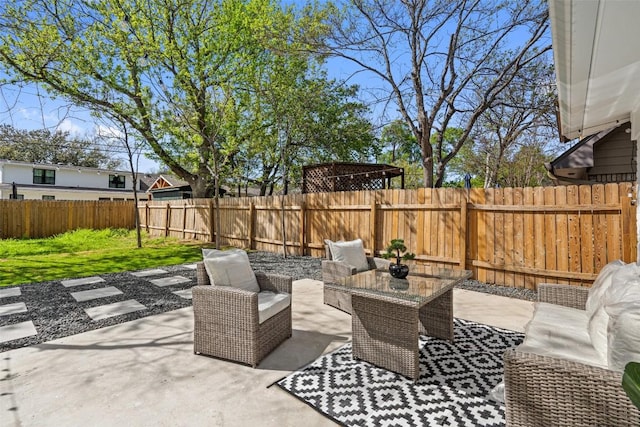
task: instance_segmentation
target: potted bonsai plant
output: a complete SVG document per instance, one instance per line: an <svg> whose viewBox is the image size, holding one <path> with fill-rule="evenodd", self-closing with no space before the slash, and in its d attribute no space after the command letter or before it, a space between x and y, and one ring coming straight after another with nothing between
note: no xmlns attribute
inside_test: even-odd
<svg viewBox="0 0 640 427"><path fill-rule="evenodd" d="M392 239L389 245L386 249L386 252L381 255L385 259L396 258L396 264L392 263L389 267L389 271L392 276L396 278L405 278L408 274L410 268L406 265L401 263L402 260L410 260L415 258L415 254L408 252L403 239Z"/></svg>

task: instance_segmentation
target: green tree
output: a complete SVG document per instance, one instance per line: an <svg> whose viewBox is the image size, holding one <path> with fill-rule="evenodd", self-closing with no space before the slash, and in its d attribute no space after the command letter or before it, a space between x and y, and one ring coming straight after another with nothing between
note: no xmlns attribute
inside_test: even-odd
<svg viewBox="0 0 640 427"><path fill-rule="evenodd" d="M500 95L493 106L484 112L479 119L473 134L476 142L476 149L483 158L484 180L484 187L492 187L497 184L506 185L505 181L526 182L530 180L514 179L521 173L527 176L539 176L534 170L544 171L543 161L548 160L542 153L551 149L550 141L554 141L558 132L555 114L557 97L554 90L553 79L553 66L544 60L532 61L512 83ZM527 160L520 164L526 170L514 170L512 162L517 158L533 158L541 160L539 164L528 165ZM533 180L538 184L542 182Z"/></svg>
<svg viewBox="0 0 640 427"><path fill-rule="evenodd" d="M0 5L0 61L8 71L10 81L37 82L53 94L102 115L106 114L127 124L133 135L147 143L160 161L167 165L173 173L190 183L195 196L209 195L216 188L229 160L238 150L239 141L229 137L229 120L237 120L236 100L262 65L287 47L288 41L295 39L301 30L311 34L320 28L314 21L312 8L298 20L272 0L185 0L178 2L159 0L63 0L52 3L48 0L21 0Z"/></svg>
<svg viewBox="0 0 640 427"><path fill-rule="evenodd" d="M115 150L111 147L102 145L94 139L73 137L67 132L57 131L53 132L47 129L31 130L25 130L17 129L9 125L0 125L0 158L4 159L37 163L59 164L110 169L116 169L122 166L121 160L114 158L111 152Z"/></svg>
<svg viewBox="0 0 640 427"><path fill-rule="evenodd" d="M420 148L411 130L403 120L395 120L383 128L380 137L380 141L382 148L382 152L377 158L379 162L391 164L403 168L405 173L405 188L418 188L423 186L423 175L421 171L420 160Z"/></svg>
<svg viewBox="0 0 640 427"><path fill-rule="evenodd" d="M250 106L240 124L234 131L235 135L244 135L246 151L238 153L239 168L247 172L246 181L259 186L262 194L271 193L276 185L281 186L284 193L288 192L290 183L300 182L302 165L327 161L360 161L371 157L377 147L373 143L373 133L371 125L364 117L366 108L354 99L358 88L325 78L327 73L318 68L318 64L298 55L280 56L256 81L252 90L245 93L251 97L246 103Z"/></svg>
<svg viewBox="0 0 640 427"><path fill-rule="evenodd" d="M425 187L437 187L443 184L447 165L456 155L470 137L477 121L528 64L550 51L551 46L544 37L548 34L548 7L543 0L519 2L486 0L466 0L402 1L352 0L343 12L334 14L332 23L334 30L330 38L317 41L317 50L348 60L383 83L385 88L378 93L380 101L397 110L410 128L420 146ZM449 127L456 127L463 130L460 140L446 148L445 133Z"/></svg>

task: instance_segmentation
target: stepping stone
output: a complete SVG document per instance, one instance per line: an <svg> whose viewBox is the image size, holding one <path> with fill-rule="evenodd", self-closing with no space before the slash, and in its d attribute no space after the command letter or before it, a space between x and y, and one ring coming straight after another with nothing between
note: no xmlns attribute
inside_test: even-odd
<svg viewBox="0 0 640 427"><path fill-rule="evenodd" d="M64 280L61 282L63 286L67 287L71 287L89 284L104 282L105 280L98 276L94 276L90 277L80 278L78 279Z"/></svg>
<svg viewBox="0 0 640 427"><path fill-rule="evenodd" d="M130 273L133 275L137 277L144 277L157 275L164 274L168 273L168 271L161 269L154 269L150 270L147 270Z"/></svg>
<svg viewBox="0 0 640 427"><path fill-rule="evenodd" d="M181 276L173 276L171 277L155 279L151 280L151 281L154 285L162 287L167 286L179 284L188 282L192 281L188 278Z"/></svg>
<svg viewBox="0 0 640 427"><path fill-rule="evenodd" d="M75 300L79 302L91 300L101 298L123 294L120 290L112 286L102 288L76 292L72 292L71 294Z"/></svg>
<svg viewBox="0 0 640 427"><path fill-rule="evenodd" d="M184 290L175 291L172 293L185 299L192 299L192 289L186 289Z"/></svg>
<svg viewBox="0 0 640 427"><path fill-rule="evenodd" d="M27 308L25 303L23 302L20 302L16 303L1 305L0 308L0 316L20 313L27 312Z"/></svg>
<svg viewBox="0 0 640 427"><path fill-rule="evenodd" d="M32 321L27 321L9 325L0 327L0 342L6 342L30 336L37 335L37 331Z"/></svg>
<svg viewBox="0 0 640 427"><path fill-rule="evenodd" d="M21 291L19 287L12 287L10 288L0 289L0 298L8 297L19 296L21 295Z"/></svg>
<svg viewBox="0 0 640 427"><path fill-rule="evenodd" d="M187 264L183 266L188 269L195 270L197 269L197 265L195 264Z"/></svg>
<svg viewBox="0 0 640 427"><path fill-rule="evenodd" d="M146 307L133 299L120 302L85 309L84 311L94 320L100 320L112 317L146 309Z"/></svg>

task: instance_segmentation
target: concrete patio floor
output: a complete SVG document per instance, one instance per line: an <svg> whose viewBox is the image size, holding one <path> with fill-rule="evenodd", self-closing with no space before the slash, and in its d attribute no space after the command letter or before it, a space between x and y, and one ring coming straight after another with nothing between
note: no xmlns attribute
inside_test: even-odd
<svg viewBox="0 0 640 427"><path fill-rule="evenodd" d="M293 336L282 344L255 369L235 363L193 354L193 312L189 307L24 348L0 353L2 374L0 382L0 426L6 426L257 426L330 426L334 423L276 386L267 387L281 378L314 360L322 354L333 350L351 339L351 316L322 303L322 282L306 279L294 282L293 299ZM461 318L522 332L533 314L533 302L456 289L454 293L454 316Z"/></svg>

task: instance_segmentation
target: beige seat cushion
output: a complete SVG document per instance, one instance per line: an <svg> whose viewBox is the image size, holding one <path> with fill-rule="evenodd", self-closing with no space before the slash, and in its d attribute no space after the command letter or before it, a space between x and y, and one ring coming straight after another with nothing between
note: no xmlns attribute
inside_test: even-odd
<svg viewBox="0 0 640 427"><path fill-rule="evenodd" d="M275 315L290 306L291 302L291 296L287 293L277 293L270 291L263 291L258 293L258 305L259 323L262 323Z"/></svg>
<svg viewBox="0 0 640 427"><path fill-rule="evenodd" d="M577 362L600 367L607 367L607 360L592 346L588 330L588 320L587 313L583 310L575 309L547 303L537 303L532 321L526 326L525 339L518 349L519 350L540 355L573 360Z"/></svg>

